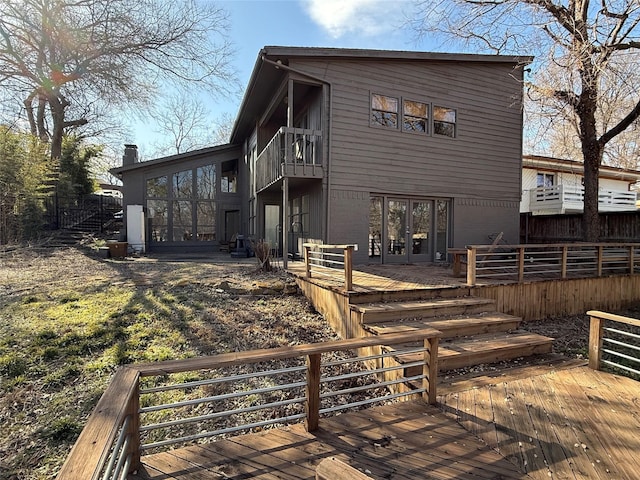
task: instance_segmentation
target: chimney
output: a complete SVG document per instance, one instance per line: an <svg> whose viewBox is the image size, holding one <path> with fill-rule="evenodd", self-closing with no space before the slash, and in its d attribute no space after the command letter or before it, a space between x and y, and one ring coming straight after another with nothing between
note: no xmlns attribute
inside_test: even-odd
<svg viewBox="0 0 640 480"><path fill-rule="evenodd" d="M124 154L122 158L123 162L123 166L131 165L138 162L138 154L137 145L131 144L125 144Z"/></svg>

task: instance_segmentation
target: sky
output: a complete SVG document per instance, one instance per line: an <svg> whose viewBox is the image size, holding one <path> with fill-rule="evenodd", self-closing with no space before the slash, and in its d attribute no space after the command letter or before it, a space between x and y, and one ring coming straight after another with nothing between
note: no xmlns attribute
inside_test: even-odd
<svg viewBox="0 0 640 480"><path fill-rule="evenodd" d="M231 29L228 33L236 52L233 61L244 92L261 47L268 46L333 47L400 50L435 50L426 42L417 43L415 35L405 24L415 3L407 0L219 0L215 3L229 13ZM152 154L154 142L160 139L153 131L155 127L147 121L140 121L132 124L131 133L125 142L137 144L143 156ZM203 100L213 122L225 113L235 119L242 98L208 98L204 96Z"/></svg>

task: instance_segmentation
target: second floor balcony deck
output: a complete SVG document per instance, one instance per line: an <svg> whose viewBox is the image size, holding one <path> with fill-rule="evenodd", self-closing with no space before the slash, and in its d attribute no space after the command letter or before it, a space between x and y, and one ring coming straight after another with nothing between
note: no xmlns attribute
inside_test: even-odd
<svg viewBox="0 0 640 480"><path fill-rule="evenodd" d="M549 187L539 187L529 191L530 199L530 211L534 214L544 215L549 214L579 213L583 211L584 199L584 188L580 187L561 184ZM636 192L608 190L601 189L599 192L599 211L604 212L609 212L632 211L636 210L636 204L637 196Z"/></svg>
<svg viewBox="0 0 640 480"><path fill-rule="evenodd" d="M321 143L322 139L321 132L317 130L285 127L281 127L261 152L257 155L255 173L256 191L263 191L284 177L295 178L310 178L319 179L323 178L323 170L321 150Z"/></svg>

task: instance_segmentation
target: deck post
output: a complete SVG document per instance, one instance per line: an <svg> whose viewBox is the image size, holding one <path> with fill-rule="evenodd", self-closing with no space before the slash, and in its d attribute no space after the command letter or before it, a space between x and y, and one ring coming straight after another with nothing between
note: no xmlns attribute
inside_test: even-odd
<svg viewBox="0 0 640 480"><path fill-rule="evenodd" d="M629 247L629 264L630 274L634 274L635 261L634 254L635 253L633 244L632 246L631 244Z"/></svg>
<svg viewBox="0 0 640 480"><path fill-rule="evenodd" d="M138 470L140 465L140 456L141 452L140 445L140 412L139 375L136 380L135 388L129 401L127 409L127 415L131 417L131 421L129 423L127 435L130 439L128 449L126 453L127 455L131 455L131 461L128 474Z"/></svg>
<svg viewBox="0 0 640 480"><path fill-rule="evenodd" d="M345 291L352 291L352 269L353 255L354 245L347 245L344 249L344 259L345 281Z"/></svg>
<svg viewBox="0 0 640 480"><path fill-rule="evenodd" d="M567 278L567 271L568 251L568 247L566 244L562 246L562 250L561 271L561 278L563 279Z"/></svg>
<svg viewBox="0 0 640 480"><path fill-rule="evenodd" d="M467 252L467 285L472 286L476 285L476 263L477 251L476 247L468 247Z"/></svg>
<svg viewBox="0 0 640 480"><path fill-rule="evenodd" d="M303 247L304 249L304 258L306 274L306 278L311 278L311 274L310 255L310 249L311 249L310 245L305 244Z"/></svg>
<svg viewBox="0 0 640 480"><path fill-rule="evenodd" d="M595 370L599 370L601 365L601 353L603 342L604 319L594 316L590 316L589 350L589 367Z"/></svg>
<svg viewBox="0 0 640 480"><path fill-rule="evenodd" d="M311 432L318 429L319 420L320 398L320 376L321 354L311 354L307 356L307 376L306 395L307 399L305 404L306 408L306 423L307 431Z"/></svg>
<svg viewBox="0 0 640 480"><path fill-rule="evenodd" d="M525 254L525 247L522 246L518 248L518 283L522 283L524 279Z"/></svg>
<svg viewBox="0 0 640 480"><path fill-rule="evenodd" d="M426 390L423 394L423 399L432 405L436 404L437 400L438 349L439 341L438 336L424 338L424 348L425 350L423 354L424 358L423 369L423 388Z"/></svg>
<svg viewBox="0 0 640 480"><path fill-rule="evenodd" d="M597 276L600 277L602 276L603 264L603 248L604 248L602 244L598 244L600 245L597 245Z"/></svg>

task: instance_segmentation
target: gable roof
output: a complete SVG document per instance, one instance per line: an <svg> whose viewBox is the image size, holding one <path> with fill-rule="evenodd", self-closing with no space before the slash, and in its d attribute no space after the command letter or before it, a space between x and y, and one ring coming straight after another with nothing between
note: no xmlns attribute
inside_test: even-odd
<svg viewBox="0 0 640 480"><path fill-rule="evenodd" d="M275 91L286 74L290 59L297 58L324 60L356 60L442 62L465 62L525 65L534 61L532 56L509 56L409 51L306 47L265 46L259 53L246 89L230 138L231 143L242 141L254 127L257 120L271 100L270 96L261 94L257 96L256 92ZM320 83L329 83L326 79L314 78Z"/></svg>

